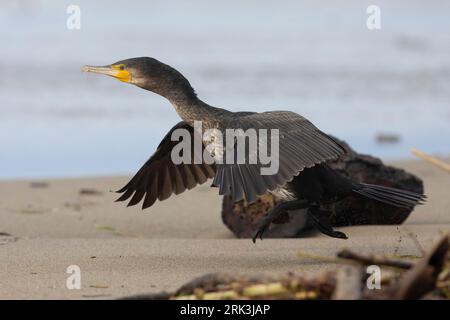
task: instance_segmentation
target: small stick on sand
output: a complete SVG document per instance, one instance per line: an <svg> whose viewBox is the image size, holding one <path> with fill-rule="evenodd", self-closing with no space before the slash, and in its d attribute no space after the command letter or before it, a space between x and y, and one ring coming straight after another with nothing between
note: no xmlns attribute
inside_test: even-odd
<svg viewBox="0 0 450 320"><path fill-rule="evenodd" d="M361 263L369 265L375 264L376 265L381 265L393 267L403 269L408 269L412 268L414 264L410 262L401 260L393 260L385 258L375 256L371 255L366 256L355 253L349 250L344 249L337 254L338 257L344 259L348 259L360 262Z"/></svg>
<svg viewBox="0 0 450 320"><path fill-rule="evenodd" d="M438 167L439 168L444 170L450 173L450 164L446 162L436 158L428 154L423 152L416 149L412 149L411 152L416 156Z"/></svg>

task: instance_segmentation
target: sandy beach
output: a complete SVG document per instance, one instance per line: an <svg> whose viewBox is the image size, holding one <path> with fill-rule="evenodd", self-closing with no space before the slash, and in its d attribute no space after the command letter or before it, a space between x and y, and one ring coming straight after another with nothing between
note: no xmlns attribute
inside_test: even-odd
<svg viewBox="0 0 450 320"><path fill-rule="evenodd" d="M403 226L360 226L341 228L349 236L349 240L336 240L320 235L309 238L295 239L265 239L254 244L248 239L235 239L231 233L222 223L220 215L221 199L214 190L205 185L160 203L143 212L137 207L127 208L121 203L114 203L116 195L109 190L117 188L127 181L128 177L114 177L0 182L0 299L55 298L85 299L92 298L113 298L175 289L193 277L213 272L280 274L289 271L310 275L340 267L336 264L320 262L298 257L298 251L333 257L338 250L346 247L358 252L366 252L400 255L420 255L420 250L408 234L413 233L424 248L428 248L443 232L450 231L450 199L448 195L450 177L442 171L420 161L405 161L392 164L410 171L423 179L429 200L427 204L416 209ZM66 268L71 265L78 265L81 271L81 290L69 290L66 286Z"/></svg>
<svg viewBox="0 0 450 320"><path fill-rule="evenodd" d="M103 2L80 0L76 2L23 0L19 1L0 1L0 38L5 42L0 59L0 164L0 299L112 299L174 290L196 277L215 272L276 275L292 271L308 277L314 277L327 271L342 268L342 264L311 258L315 255L333 259L341 249L348 248L358 253L391 255L400 258L417 257L450 229L450 174L412 156L410 149L414 148L450 161L450 58L450 1L380 0L373 4L354 0L340 1L263 1L187 1L138 0L127 6L117 0ZM337 229L348 234L349 240L337 240L312 231L297 239L265 239L254 244L250 239L237 239L221 220L222 198L208 183L142 211L140 206L126 207L126 203L115 203L118 195L112 191L121 188L149 157L169 130L180 121L178 97L193 97L190 85L205 103L234 112L249 111L289 110L305 117L322 131L348 143L355 152L370 155L415 174L423 180L428 202L414 210L403 225L351 226ZM180 78L148 67L139 69L122 60L134 57L152 57L176 69L189 81L189 85L176 86ZM107 66L130 73L117 79L98 75L80 72L84 65ZM72 274L65 272L74 266L80 270L81 288L71 290L66 285ZM158 93L176 98L175 108ZM132 85L145 78L145 90ZM188 98L187 110L194 106Z"/></svg>

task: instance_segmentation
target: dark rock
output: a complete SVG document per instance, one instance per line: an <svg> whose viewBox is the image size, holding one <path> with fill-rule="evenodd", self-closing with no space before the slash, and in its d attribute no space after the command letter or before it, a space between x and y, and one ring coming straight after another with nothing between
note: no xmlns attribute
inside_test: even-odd
<svg viewBox="0 0 450 320"><path fill-rule="evenodd" d="M347 149L348 153L340 159L328 164L333 168L357 182L363 182L413 191L419 193L423 193L423 181L405 170L384 165L380 159L367 155L359 154L354 151L345 143L335 138ZM332 212L331 219L332 225L336 227L354 225L376 225L401 224L407 219L412 210L394 207L354 195L331 204L322 207ZM237 238L250 238L254 236L260 221L264 215L274 204L273 196L267 193L250 206L244 200L233 204L229 197L224 197L222 207L222 218L224 223L233 233ZM265 237L296 237L305 236L308 224L305 220L305 215L296 212L285 215L265 233Z"/></svg>

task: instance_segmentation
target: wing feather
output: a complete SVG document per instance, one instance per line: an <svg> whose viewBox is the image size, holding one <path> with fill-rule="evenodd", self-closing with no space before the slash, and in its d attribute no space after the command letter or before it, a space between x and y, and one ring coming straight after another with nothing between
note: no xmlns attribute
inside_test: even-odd
<svg viewBox="0 0 450 320"><path fill-rule="evenodd" d="M279 133L279 171L272 175L261 175L261 169L265 166L259 163L255 165L248 162L242 164L232 163L217 164L217 172L220 172L220 179L214 179L213 184L219 187L220 194L231 195L235 202L245 197L251 203L258 196L262 195L269 190L273 190L279 186L283 186L286 182L290 181L304 169L327 161L336 159L345 154L345 149L330 137L321 131L305 118L295 113L287 111L274 111L261 113L247 113L238 117L232 117L223 127L227 129L241 129L245 131L249 129L265 129L269 130L266 136L270 137L270 130L277 129ZM271 141L268 137L268 151L271 147ZM249 153L248 159L256 153ZM236 155L237 149L235 144L234 151Z"/></svg>
<svg viewBox="0 0 450 320"><path fill-rule="evenodd" d="M123 194L115 201L125 201L130 199L128 206L135 205L144 199L142 206L143 210L153 205L158 198L161 202L168 198L173 194L179 194L183 192L187 189L191 189L197 185L206 182L208 178L214 177L216 170L216 165L200 164L174 164L171 159L171 151L178 141L171 141L172 132L177 129L186 129L193 138L194 131L192 127L185 122L180 122L171 129L162 140L154 154L149 159L126 185L116 192ZM195 154L192 146L191 155L194 160Z"/></svg>

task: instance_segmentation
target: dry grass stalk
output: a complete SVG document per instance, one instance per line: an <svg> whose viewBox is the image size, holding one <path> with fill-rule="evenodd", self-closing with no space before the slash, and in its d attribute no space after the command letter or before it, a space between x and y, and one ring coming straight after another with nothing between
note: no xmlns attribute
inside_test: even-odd
<svg viewBox="0 0 450 320"><path fill-rule="evenodd" d="M432 164L437 167L446 171L450 173L450 164L442 160L438 159L437 158L426 153L418 150L416 149L412 149L411 152L416 156Z"/></svg>

